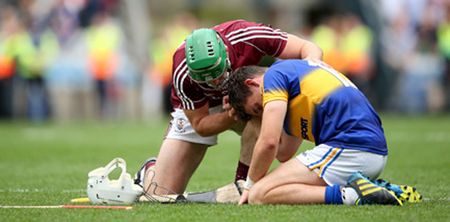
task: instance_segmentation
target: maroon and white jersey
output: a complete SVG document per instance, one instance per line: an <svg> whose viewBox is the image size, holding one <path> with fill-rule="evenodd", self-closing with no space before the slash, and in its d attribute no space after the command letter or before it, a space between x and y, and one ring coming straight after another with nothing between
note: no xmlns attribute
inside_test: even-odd
<svg viewBox="0 0 450 222"><path fill-rule="evenodd" d="M257 65L264 55L276 57L284 50L287 42L287 33L263 24L260 24L243 20L236 20L223 23L212 28L219 33L227 48L228 56L230 60L232 70L248 65ZM183 43L176 51L173 57L172 78L172 90L171 101L174 108L193 110L201 107L208 103L210 107L216 106L222 104L222 97L227 94L226 90L216 89L212 88L206 84L200 84L193 81L189 76L185 56L185 44Z"/></svg>

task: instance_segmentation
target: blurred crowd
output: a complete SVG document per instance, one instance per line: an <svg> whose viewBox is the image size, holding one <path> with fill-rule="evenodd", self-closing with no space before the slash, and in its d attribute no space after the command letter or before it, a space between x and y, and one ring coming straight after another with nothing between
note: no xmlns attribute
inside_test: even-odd
<svg viewBox="0 0 450 222"><path fill-rule="evenodd" d="M146 110L165 112L171 111L169 106L172 53L192 30L199 27L214 25L206 18L201 18L187 11L169 16L163 25L154 24L148 44L148 55L146 68L142 68L130 54L129 44L120 12L120 0L22 0L18 1L0 1L0 119L27 119L37 123L47 120L98 119L139 119ZM378 109L413 114L446 112L450 110L450 0L376 0L371 11L377 16L368 17L365 11L338 9L332 7L325 10L324 4L316 4L299 14L313 18L297 30L320 46L324 52L324 60L349 77L370 99L384 101ZM330 3L326 0L317 2Z"/></svg>
<svg viewBox="0 0 450 222"><path fill-rule="evenodd" d="M71 1L13 1L3 3L1 7L0 34L0 116L4 118L27 118L34 122L40 122L53 117L57 119L74 119L102 117L115 115L122 110L108 108L120 102L119 97L126 97L127 89L134 87L134 79L138 74L129 70L123 47L123 35L114 16L117 5L117 1Z"/></svg>
<svg viewBox="0 0 450 222"><path fill-rule="evenodd" d="M437 112L444 110L449 110L450 68L450 1L446 0L394 1L382 0L381 9L386 26L381 34L382 57L390 69L393 76L394 90L392 103L398 111L406 113L414 113Z"/></svg>
<svg viewBox="0 0 450 222"><path fill-rule="evenodd" d="M376 6L377 19L364 14L368 11L337 9L313 10L311 16L317 19L317 14L323 14L308 32L312 40L318 44L324 51L324 60L346 75L370 98L377 100L382 100L382 108L385 110L411 114L432 113L448 111L450 99L449 90L450 86L449 59L450 31L449 27L450 17L450 1L442 0L380 0L371 6ZM320 4L321 9L327 8Z"/></svg>

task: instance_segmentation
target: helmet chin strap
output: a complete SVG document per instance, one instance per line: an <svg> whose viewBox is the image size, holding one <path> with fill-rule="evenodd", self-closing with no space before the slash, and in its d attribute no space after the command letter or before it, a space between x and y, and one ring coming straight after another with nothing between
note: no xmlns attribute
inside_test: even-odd
<svg viewBox="0 0 450 222"><path fill-rule="evenodd" d="M227 58L226 60L226 64L225 73L224 71L221 75L214 79L206 81L200 81L190 78L195 82L201 84L205 84L214 89L223 89L225 88L228 81L230 75L232 71L231 68L231 64L229 58ZM222 79L219 84L214 84L213 82L220 79Z"/></svg>
<svg viewBox="0 0 450 222"><path fill-rule="evenodd" d="M211 83L213 82L212 81L208 82L206 82L207 85L215 89L224 89L227 85L228 79L229 81L230 71L232 70L228 70L225 72L220 76L217 78L223 78L220 83L216 85Z"/></svg>
<svg viewBox="0 0 450 222"><path fill-rule="evenodd" d="M219 83L221 84L216 85L212 84L209 82L207 82L207 85L213 88L218 89L223 89L225 88L227 83L229 79L229 77L232 71L231 68L231 64L230 60L227 55L226 64L226 69L224 73L220 76L217 78L222 78L223 75L224 77L224 79Z"/></svg>

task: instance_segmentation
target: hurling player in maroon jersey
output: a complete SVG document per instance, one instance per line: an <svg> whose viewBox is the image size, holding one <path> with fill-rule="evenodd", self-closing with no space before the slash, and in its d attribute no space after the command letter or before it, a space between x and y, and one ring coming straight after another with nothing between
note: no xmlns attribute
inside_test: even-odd
<svg viewBox="0 0 450 222"><path fill-rule="evenodd" d="M236 173L235 182L239 180L245 180L254 144L259 133L259 122L252 120L245 122L240 120L233 115L233 111L227 101L227 94L225 84L231 71L246 65L256 65L266 55L282 59L294 58L317 60L322 60L322 50L312 42L263 24L240 20L236 20L223 23L208 29L201 29L195 30L186 39L176 51L173 56L172 79L172 96L171 100L174 110L171 114L172 118L165 138L160 148L158 158L155 166L155 158L148 159L136 176L136 183L140 183L148 194L182 194L194 172L202 160L209 146L217 145L217 134L230 129L241 135L241 154Z"/></svg>

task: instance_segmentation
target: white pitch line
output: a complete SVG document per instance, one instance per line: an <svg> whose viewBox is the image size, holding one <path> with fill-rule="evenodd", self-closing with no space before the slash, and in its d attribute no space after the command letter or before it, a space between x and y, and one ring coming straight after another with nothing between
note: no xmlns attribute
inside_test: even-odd
<svg viewBox="0 0 450 222"><path fill-rule="evenodd" d="M134 207L131 206L117 205L27 205L29 206L13 205L8 206L6 205L4 206L0 205L0 209L53 209L57 208L70 209L102 209L123 210L130 210Z"/></svg>
<svg viewBox="0 0 450 222"><path fill-rule="evenodd" d="M53 205L50 205L46 206L0 206L0 208L5 209L44 209L57 208L61 208L64 206L62 205L57 205L51 206Z"/></svg>
<svg viewBox="0 0 450 222"><path fill-rule="evenodd" d="M450 142L450 133L445 131L424 132L406 131L390 131L386 133L389 140L402 142L405 141L411 142L412 141L417 141L436 142L446 142L444 143ZM410 136L412 135L421 135L419 136Z"/></svg>
<svg viewBox="0 0 450 222"><path fill-rule="evenodd" d="M87 191L84 189L74 189L58 190L48 190L44 189L28 188L17 188L13 189L0 189L0 193L33 193L48 192L61 193L59 192L68 193L84 193Z"/></svg>
<svg viewBox="0 0 450 222"><path fill-rule="evenodd" d="M428 202L429 201L446 201L450 202L450 197L443 197L439 198L423 198L423 200Z"/></svg>

